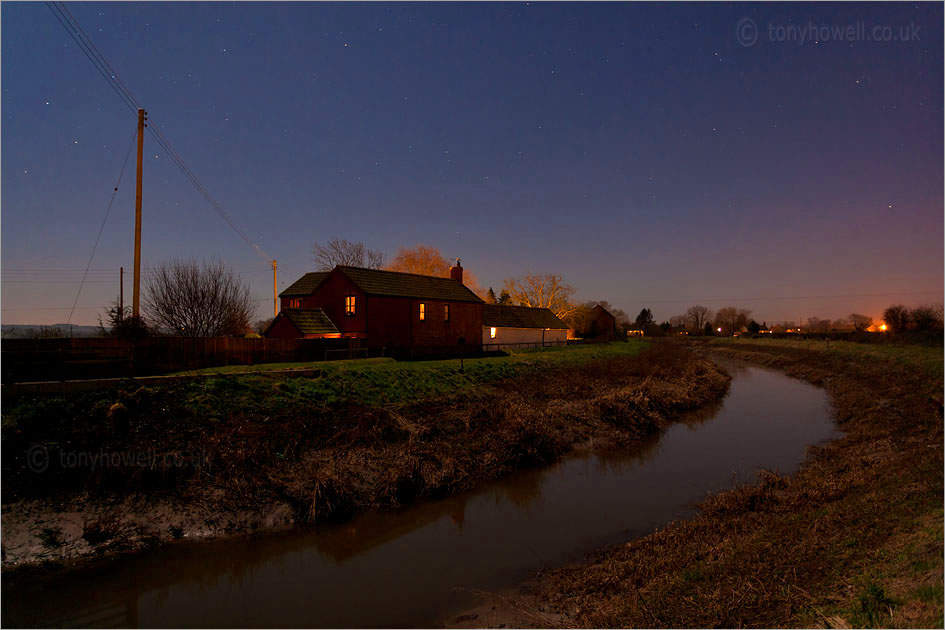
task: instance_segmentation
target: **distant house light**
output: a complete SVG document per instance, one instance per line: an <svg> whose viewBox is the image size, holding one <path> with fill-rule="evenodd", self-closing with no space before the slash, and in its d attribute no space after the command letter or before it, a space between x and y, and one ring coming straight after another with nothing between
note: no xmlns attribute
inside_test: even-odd
<svg viewBox="0 0 945 630"><path fill-rule="evenodd" d="M497 328L495 327L491 327L490 330L490 338L495 340L497 332Z"/></svg>

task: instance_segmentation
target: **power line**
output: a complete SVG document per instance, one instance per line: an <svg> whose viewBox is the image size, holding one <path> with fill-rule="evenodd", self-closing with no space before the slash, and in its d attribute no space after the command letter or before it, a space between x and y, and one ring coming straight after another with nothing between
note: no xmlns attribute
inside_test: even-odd
<svg viewBox="0 0 945 630"><path fill-rule="evenodd" d="M66 324L71 323L71 319L83 288L93 259L113 204L118 192L120 183L137 136L137 129L134 135L133 135L124 159L113 191L110 199L107 205L106 211L101 224L80 283Z"/></svg>
<svg viewBox="0 0 945 630"><path fill-rule="evenodd" d="M137 109L143 109L138 101L121 80L117 73L78 22L62 2L46 2L47 6L53 13L66 31L115 92L130 109L137 114ZM270 258L256 243L252 241L228 214L220 203L214 198L189 167L149 116L147 128L152 136L164 150L184 176L204 198L215 212L251 247L268 263Z"/></svg>
<svg viewBox="0 0 945 630"><path fill-rule="evenodd" d="M121 86L114 81L115 76L103 57L96 56L93 51L98 51L89 40L81 38L78 34L81 30L74 18L70 20L71 14L62 3L46 2L46 5L96 69L106 80L122 101L135 113L137 108L134 100L130 92L122 91Z"/></svg>

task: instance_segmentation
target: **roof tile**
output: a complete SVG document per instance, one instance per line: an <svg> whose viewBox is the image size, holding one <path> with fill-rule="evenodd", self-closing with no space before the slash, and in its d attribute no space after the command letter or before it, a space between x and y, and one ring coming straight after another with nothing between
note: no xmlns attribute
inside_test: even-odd
<svg viewBox="0 0 945 630"><path fill-rule="evenodd" d="M305 274L299 279L279 294L279 297L297 297L310 295L331 272L312 272Z"/></svg>
<svg viewBox="0 0 945 630"><path fill-rule="evenodd" d="M355 267L339 266L339 270L368 295L392 296L460 302L481 302L480 298L463 284L447 277L439 277L399 272L368 269Z"/></svg>
<svg viewBox="0 0 945 630"><path fill-rule="evenodd" d="M321 308L314 309L283 309L279 314L288 319L302 334L338 334L338 330Z"/></svg>
<svg viewBox="0 0 945 630"><path fill-rule="evenodd" d="M561 321L549 308L538 308L519 306L507 306L486 304L483 308L483 325L493 327L530 328L567 329L568 325Z"/></svg>

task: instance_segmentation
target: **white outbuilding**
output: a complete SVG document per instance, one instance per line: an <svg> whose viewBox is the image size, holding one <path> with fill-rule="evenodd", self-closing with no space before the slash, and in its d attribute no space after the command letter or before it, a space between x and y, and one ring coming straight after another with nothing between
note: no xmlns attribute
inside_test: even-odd
<svg viewBox="0 0 945 630"><path fill-rule="evenodd" d="M537 347L559 345L565 345L569 327L549 309L517 306L505 306L486 304L483 308L483 327L482 342L485 350L490 350L523 347L533 344Z"/></svg>

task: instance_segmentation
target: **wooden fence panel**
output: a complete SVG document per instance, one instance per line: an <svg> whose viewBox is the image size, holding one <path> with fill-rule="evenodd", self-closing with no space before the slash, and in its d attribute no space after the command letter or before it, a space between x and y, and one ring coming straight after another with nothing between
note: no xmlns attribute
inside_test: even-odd
<svg viewBox="0 0 945 630"><path fill-rule="evenodd" d="M138 340L99 338L2 340L2 377L4 382L93 378L169 373L177 371L229 365L244 365L324 360L326 349L349 349L349 341L342 339L267 339L158 337Z"/></svg>

